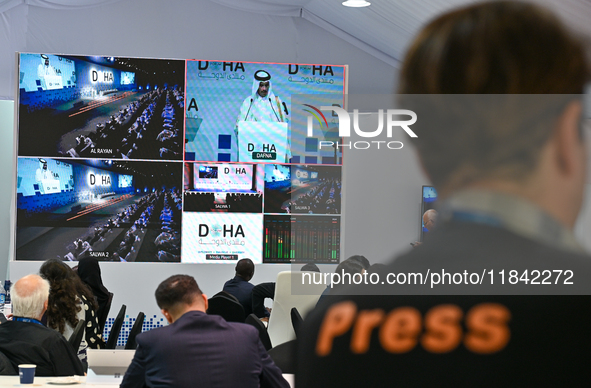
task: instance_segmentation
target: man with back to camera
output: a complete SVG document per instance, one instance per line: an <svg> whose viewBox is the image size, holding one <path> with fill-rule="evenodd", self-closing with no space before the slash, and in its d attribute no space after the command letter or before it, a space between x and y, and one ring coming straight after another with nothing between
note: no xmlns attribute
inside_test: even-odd
<svg viewBox="0 0 591 388"><path fill-rule="evenodd" d="M134 358L123 379L121 387L172 387L176 388L215 387L290 387L278 368L269 357L259 339L258 332L254 327L239 323L227 322L219 316L206 314L208 302L206 295L202 294L194 278L188 275L174 275L162 282L158 287L155 294L157 303L169 324L138 335L137 340L138 345Z"/></svg>
<svg viewBox="0 0 591 388"><path fill-rule="evenodd" d="M334 272L334 273L339 275L341 279L345 278L348 274L351 278L356 274L362 274L366 272L365 264L370 262L363 256L355 255L339 263ZM336 290L340 289L342 287L348 285L341 282L335 282L327 286L320 296L317 302L317 305L320 305L330 298L329 296ZM369 265L366 267L369 268Z"/></svg>
<svg viewBox="0 0 591 388"><path fill-rule="evenodd" d="M423 232L429 233L435 226L437 222L437 218L438 212L434 209L428 209L423 215Z"/></svg>
<svg viewBox="0 0 591 388"><path fill-rule="evenodd" d="M400 283L350 288L307 316L298 354L297 385L302 387L341 386L382 386L387 382L401 386L585 386L589 384L588 351L591 346L589 300L591 258L576 241L572 231L582 203L588 159L582 122L583 91L591 73L584 46L549 11L528 3L501 1L475 4L449 12L428 23L412 42L401 69L399 91L403 107L417 112L415 143L423 168L438 191L440 204L438 224L423 245L395 259L379 276L384 282L388 276ZM409 285L410 274L421 274L428 283ZM463 272L480 274L483 283L464 280ZM441 285L442 270L461 276Z"/></svg>
<svg viewBox="0 0 591 388"><path fill-rule="evenodd" d="M422 233L423 231L423 238L436 226L438 214L437 210L433 209L429 209L425 211L422 218L423 222ZM423 242L416 241L410 245L414 247L414 248L419 247Z"/></svg>
<svg viewBox="0 0 591 388"><path fill-rule="evenodd" d="M19 279L11 288L11 295L13 319L0 325L0 352L7 356L17 372L19 364L36 364L35 375L40 376L61 376L84 375L84 369L76 353L66 339L58 332L44 326L41 322L42 317L47 309L49 293L49 283L38 275L32 274Z"/></svg>
<svg viewBox="0 0 591 388"><path fill-rule="evenodd" d="M245 312L245 316L252 314L252 292L254 285L250 281L254 275L255 269L254 263L250 259L246 258L238 261L235 268L235 277L231 279L224 284L223 291L235 296L243 307Z"/></svg>

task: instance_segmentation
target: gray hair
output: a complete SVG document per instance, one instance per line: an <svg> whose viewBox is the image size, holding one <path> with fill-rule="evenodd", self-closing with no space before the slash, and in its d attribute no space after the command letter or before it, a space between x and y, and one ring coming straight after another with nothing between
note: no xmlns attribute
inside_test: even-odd
<svg viewBox="0 0 591 388"><path fill-rule="evenodd" d="M14 316L28 318L38 319L43 315L44 304L48 299L49 295L50 285L48 281L35 274L31 274L20 279L11 286L12 312Z"/></svg>

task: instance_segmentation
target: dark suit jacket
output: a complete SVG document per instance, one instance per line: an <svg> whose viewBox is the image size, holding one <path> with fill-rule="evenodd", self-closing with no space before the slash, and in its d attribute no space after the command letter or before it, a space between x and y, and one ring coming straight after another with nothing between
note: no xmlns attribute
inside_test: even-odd
<svg viewBox="0 0 591 388"><path fill-rule="evenodd" d="M147 386L152 387L196 388L201 387L289 387L278 367L271 360L260 341L258 331L252 326L236 323L229 323L219 316L206 314L198 311L189 311L172 324L140 334L137 338L138 346L133 360L121 384L122 388Z"/></svg>
<svg viewBox="0 0 591 388"><path fill-rule="evenodd" d="M559 249L517 235L500 228L477 224L455 223L440 226L423 245L398 258L379 275L382 281L388 273L400 273L436 271L459 272L478 272L494 270L496 278L493 288L478 284L458 288L421 285L416 288L397 285L380 285L373 287L350 288L345 292L357 295L330 295L307 316L299 342L296 382L298 387L312 388L329 386L350 387L370 386L375 387L396 385L402 387L445 386L463 387L472 386L587 386L591 380L591 370L588 366L591 343L591 299L587 290L591 281L591 256ZM508 285L508 270L518 270L520 277L526 268L532 281L531 270L570 270L574 272L572 293L585 295L550 295L554 292L564 293L565 287L557 288L554 272L551 285ZM551 290L543 295L516 295L528 288L543 292L546 286ZM505 285L501 285L498 270L505 269ZM479 295L482 288L493 295Z"/></svg>
<svg viewBox="0 0 591 388"><path fill-rule="evenodd" d="M245 316L251 315L252 311L252 291L255 286L251 283L236 275L234 278L228 281L224 284L223 291L227 292L236 297L245 310Z"/></svg>
<svg viewBox="0 0 591 388"><path fill-rule="evenodd" d="M40 376L60 376L83 375L84 371L83 367L72 347L60 333L37 323L8 321L0 325L0 350L11 362L17 372L19 364L37 364L35 375Z"/></svg>

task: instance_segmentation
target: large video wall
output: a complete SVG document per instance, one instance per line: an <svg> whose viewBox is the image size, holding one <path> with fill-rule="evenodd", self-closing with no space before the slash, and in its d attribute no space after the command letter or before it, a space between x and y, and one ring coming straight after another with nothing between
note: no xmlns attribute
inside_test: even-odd
<svg viewBox="0 0 591 388"><path fill-rule="evenodd" d="M87 256L118 262L232 263L247 257L258 263L338 263L340 259L342 149L320 146L338 138L337 114L318 110L322 106L344 106L346 66L307 64L285 64L56 55L41 53L19 54L18 148L16 200L16 260L43 260L56 257L74 261Z"/></svg>

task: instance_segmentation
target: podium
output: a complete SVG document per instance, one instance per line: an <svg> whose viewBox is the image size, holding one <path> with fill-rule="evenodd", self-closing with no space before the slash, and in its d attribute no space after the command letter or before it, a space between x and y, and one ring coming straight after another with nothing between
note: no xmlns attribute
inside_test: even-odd
<svg viewBox="0 0 591 388"><path fill-rule="evenodd" d="M60 181L57 179L42 179L40 183L41 183L41 190L42 194L60 193L61 192L60 185Z"/></svg>
<svg viewBox="0 0 591 388"><path fill-rule="evenodd" d="M277 122L262 122L238 121L238 142L239 148L238 162L265 163L288 163L291 156L289 146L288 135L289 131L287 123Z"/></svg>
<svg viewBox="0 0 591 388"><path fill-rule="evenodd" d="M189 142L193 142L203 120L202 118L194 117L196 118L190 117L187 115L186 119L185 132L185 137L188 143Z"/></svg>
<svg viewBox="0 0 591 388"><path fill-rule="evenodd" d="M50 90L61 89L63 88L63 84L62 77L58 75L46 75L42 77L41 78L41 84L43 89L46 90Z"/></svg>

